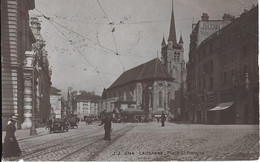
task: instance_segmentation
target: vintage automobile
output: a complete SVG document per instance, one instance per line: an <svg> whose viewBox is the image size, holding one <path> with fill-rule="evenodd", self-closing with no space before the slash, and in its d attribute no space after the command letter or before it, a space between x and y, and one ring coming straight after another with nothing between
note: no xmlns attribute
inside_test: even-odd
<svg viewBox="0 0 260 162"><path fill-rule="evenodd" d="M69 123L69 127L72 128L77 127L78 128L77 122L78 124L78 119L76 115L72 115L74 116L71 116L68 122Z"/></svg>
<svg viewBox="0 0 260 162"><path fill-rule="evenodd" d="M92 123L93 119L90 117L89 117L85 119L87 125L93 124Z"/></svg>
<svg viewBox="0 0 260 162"><path fill-rule="evenodd" d="M68 130L68 122L64 119L53 119L55 120L51 122L50 129L50 133L59 132L69 131Z"/></svg>

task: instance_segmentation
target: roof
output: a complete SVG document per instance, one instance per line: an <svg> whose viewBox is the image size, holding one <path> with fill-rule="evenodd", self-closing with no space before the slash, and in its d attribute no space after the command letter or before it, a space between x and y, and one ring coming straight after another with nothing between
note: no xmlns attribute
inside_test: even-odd
<svg viewBox="0 0 260 162"><path fill-rule="evenodd" d="M253 14L258 15L258 4L257 6L253 8L249 11L246 13L241 14L241 16L237 18L232 22L230 23L220 30L217 31L201 42L199 46L198 45L198 49L211 40L215 38L215 37L220 35L227 30L232 29L232 28L240 23L245 19L248 19L248 17L253 15L255 15Z"/></svg>
<svg viewBox="0 0 260 162"><path fill-rule="evenodd" d="M58 93L62 91L56 88L51 86L50 95L60 95L62 94Z"/></svg>
<svg viewBox="0 0 260 162"><path fill-rule="evenodd" d="M168 41L172 41L174 43L172 44L177 44L176 37L175 22L174 18L173 5L173 1L172 3L172 9L171 18L170 29Z"/></svg>
<svg viewBox="0 0 260 162"><path fill-rule="evenodd" d="M76 96L76 101L96 101L101 100L101 96L96 95L92 93L86 92L82 92L82 93Z"/></svg>
<svg viewBox="0 0 260 162"><path fill-rule="evenodd" d="M126 71L122 74L119 77L108 89L111 89L128 83L136 81L151 80L173 80L173 79L162 64L160 60L157 58L154 59L146 63L140 65L127 71Z"/></svg>
<svg viewBox="0 0 260 162"><path fill-rule="evenodd" d="M179 44L181 43L185 43L183 41L182 34L180 37Z"/></svg>
<svg viewBox="0 0 260 162"><path fill-rule="evenodd" d="M166 45L164 35L163 38L161 45Z"/></svg>

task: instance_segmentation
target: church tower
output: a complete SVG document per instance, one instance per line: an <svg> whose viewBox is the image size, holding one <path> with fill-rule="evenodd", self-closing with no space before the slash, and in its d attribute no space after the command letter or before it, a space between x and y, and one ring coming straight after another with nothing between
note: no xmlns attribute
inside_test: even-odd
<svg viewBox="0 0 260 162"><path fill-rule="evenodd" d="M162 54L161 60L163 64L166 68L169 73L174 79L174 86L175 90L179 90L181 86L181 82L182 84L185 80L185 64L184 57L183 40L181 35L178 44L177 42L176 35L176 31L175 24L173 6L173 1L172 3L172 7L171 18L169 35L168 40L168 44L166 45L164 38L163 36L163 39L161 48L161 56Z"/></svg>

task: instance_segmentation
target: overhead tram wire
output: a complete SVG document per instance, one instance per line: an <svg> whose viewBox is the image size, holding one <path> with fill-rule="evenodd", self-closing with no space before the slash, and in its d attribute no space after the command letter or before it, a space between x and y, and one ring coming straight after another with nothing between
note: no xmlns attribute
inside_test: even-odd
<svg viewBox="0 0 260 162"><path fill-rule="evenodd" d="M95 70L99 77L100 81L103 86L103 88L105 88L102 80L99 73L100 73L97 68L98 67L96 67L88 60L84 54L81 54L83 53L79 50L78 49L74 44L71 44L83 57L94 70ZM58 28L54 25L52 21L48 21L65 37L69 42L70 39ZM46 18L48 20L49 20L51 19L47 17L42 13L36 9L39 13L43 15L45 19Z"/></svg>
<svg viewBox="0 0 260 162"><path fill-rule="evenodd" d="M123 64L121 59L120 58L118 51L118 49L117 45L113 31L114 28L112 28L111 23L111 22L108 17L104 9L99 1L100 0L97 0L97 1L103 12L107 20L110 25L110 29L111 29L114 42L116 50L116 54L118 57L121 64L123 68L123 71L125 71L125 68Z"/></svg>
<svg viewBox="0 0 260 162"><path fill-rule="evenodd" d="M117 54L117 52L115 52L112 50L106 47L101 45L94 41L76 32L57 22L52 19L49 18L51 17L46 17L43 13L36 9L35 10L37 11L45 18L50 21L51 21L64 28L78 35L78 36L82 36L80 37L84 38L98 46L99 46L113 53L113 54ZM106 50L105 52L107 52Z"/></svg>
<svg viewBox="0 0 260 162"><path fill-rule="evenodd" d="M104 51L106 52L110 51L111 52L114 54L115 54L117 53L112 50L106 47L101 45L94 41L78 33L70 29L63 25L62 25L59 23L55 21L50 19L50 21L51 21L60 26L74 33L83 38L84 38L98 46L99 46L109 51Z"/></svg>

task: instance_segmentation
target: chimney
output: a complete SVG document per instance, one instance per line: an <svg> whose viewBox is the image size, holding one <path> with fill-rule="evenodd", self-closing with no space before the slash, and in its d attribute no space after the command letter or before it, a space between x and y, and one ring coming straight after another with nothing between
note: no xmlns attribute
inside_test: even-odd
<svg viewBox="0 0 260 162"><path fill-rule="evenodd" d="M232 21L234 18L234 16L232 16L229 14L227 14L225 13L222 18L223 18L224 22L225 20L228 21Z"/></svg>
<svg viewBox="0 0 260 162"><path fill-rule="evenodd" d="M201 15L202 21L208 21L209 19L209 17L207 13L203 13L202 17Z"/></svg>

